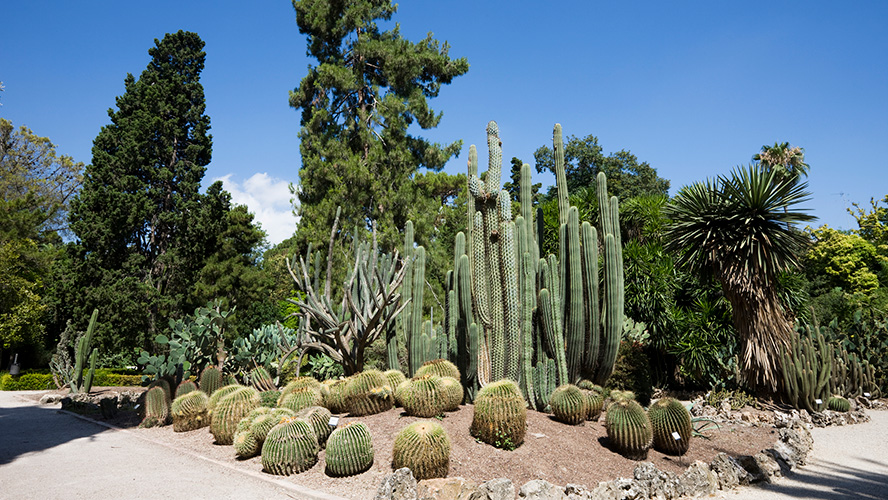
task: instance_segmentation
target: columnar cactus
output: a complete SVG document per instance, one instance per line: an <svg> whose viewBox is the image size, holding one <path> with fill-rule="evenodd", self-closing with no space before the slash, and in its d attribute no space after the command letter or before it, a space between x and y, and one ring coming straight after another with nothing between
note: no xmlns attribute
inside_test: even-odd
<svg viewBox="0 0 888 500"><path fill-rule="evenodd" d="M653 439L651 423L644 409L635 400L620 398L610 405L607 410L605 424L608 438L616 450L628 458L635 460L642 460L646 458Z"/></svg>
<svg viewBox="0 0 888 500"><path fill-rule="evenodd" d="M192 391L179 396L172 402L171 409L174 432L185 432L201 428L209 425L210 421L207 407L209 398L203 391Z"/></svg>
<svg viewBox="0 0 888 500"><path fill-rule="evenodd" d="M653 445L655 449L664 453L674 455L682 455L688 451L692 434L691 417L689 411L678 401L673 398L666 397L660 399L651 405L648 411L648 415L652 426L653 440Z"/></svg>
<svg viewBox="0 0 888 500"><path fill-rule="evenodd" d="M374 451L369 429L363 422L352 422L334 430L330 435L327 441L327 447L325 457L326 467L325 471L328 475L336 477L349 476L359 474L369 469L374 461Z"/></svg>
<svg viewBox="0 0 888 500"><path fill-rule="evenodd" d="M400 394L400 399L406 413L413 416L425 418L433 417L442 413L450 402L441 377L430 374L417 376L407 381L405 386Z"/></svg>
<svg viewBox="0 0 888 500"><path fill-rule="evenodd" d="M526 418L527 414L526 403L516 383L506 378L487 385L480 390L475 400L473 420L470 429L471 435L488 444L503 448L515 448L523 444L526 430Z"/></svg>
<svg viewBox="0 0 888 500"><path fill-rule="evenodd" d="M211 415L210 430L218 444L228 445L232 444L237 424L249 413L261 405L261 399L257 390L251 387L242 387L228 394L219 400L213 409Z"/></svg>
<svg viewBox="0 0 888 500"><path fill-rule="evenodd" d="M309 469L317 463L319 450L317 438L310 424L303 420L294 417L283 421L270 430L262 446L261 459L264 470L268 473L278 475L289 475L302 472Z"/></svg>
<svg viewBox="0 0 888 500"><path fill-rule="evenodd" d="M549 404L556 419L570 425L577 425L585 421L589 415L589 401L585 394L576 386L568 384L559 387L552 393Z"/></svg>
<svg viewBox="0 0 888 500"><path fill-rule="evenodd" d="M296 417L305 420L310 423L316 435L320 447L324 448L328 437L332 430L329 424L332 414L327 408L320 406L311 406L301 410L296 413Z"/></svg>
<svg viewBox="0 0 888 500"><path fill-rule="evenodd" d="M350 414L357 416L369 415L386 411L392 408L394 403L393 390L388 384L382 372L375 370L366 370L349 377L345 390L346 405Z"/></svg>
<svg viewBox="0 0 888 500"><path fill-rule="evenodd" d="M170 418L170 403L167 393L165 393L162 387L156 386L147 391L145 402L145 416L139 427L150 427L168 425Z"/></svg>
<svg viewBox="0 0 888 500"><path fill-rule="evenodd" d="M198 390L196 383L190 380L183 380L177 387L175 393L175 399L182 395L190 392Z"/></svg>
<svg viewBox="0 0 888 500"><path fill-rule="evenodd" d="M446 477L449 471L449 462L451 447L449 438L443 427L435 421L419 421L409 425L396 436L393 449L393 457L392 466L395 470L404 467L409 468L417 480Z"/></svg>
<svg viewBox="0 0 888 500"><path fill-rule="evenodd" d="M223 386L223 376L221 371L217 368L212 366L207 366L201 373L199 381L199 388L209 396L212 396L215 391Z"/></svg>

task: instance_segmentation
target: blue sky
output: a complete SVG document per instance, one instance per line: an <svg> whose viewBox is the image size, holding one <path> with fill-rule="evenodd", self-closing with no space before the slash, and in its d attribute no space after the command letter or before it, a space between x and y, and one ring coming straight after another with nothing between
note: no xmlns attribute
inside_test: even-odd
<svg viewBox="0 0 888 500"><path fill-rule="evenodd" d="M468 58L470 71L444 88L431 106L445 113L439 128L421 134L440 143L463 139L463 151L445 167L451 173L464 172L469 144L477 144L483 158L486 122L498 121L506 159L516 156L533 165L532 151L551 142L552 126L561 122L566 135L596 135L606 154L626 148L678 188L749 162L762 145L785 141L805 149L813 200L807 205L820 223L847 230L857 226L845 210L854 201L866 206L888 193L888 2L641 2L558 2L540 9L541 2L448 1L444 2L402 2L394 18L407 38L417 41L430 31L451 44L451 56ZM213 159L203 184L221 178L237 202L248 204L275 243L292 234L297 220L290 213L288 182L299 182L299 113L288 106L288 91L296 87L310 65L290 1L51 2L35 0L6 2L0 11L4 20L0 38L1 116L53 140L62 152L88 164L93 140L103 125L128 72L138 76L146 68L154 39L181 29L197 32L206 43L207 61L202 77L214 139Z"/></svg>

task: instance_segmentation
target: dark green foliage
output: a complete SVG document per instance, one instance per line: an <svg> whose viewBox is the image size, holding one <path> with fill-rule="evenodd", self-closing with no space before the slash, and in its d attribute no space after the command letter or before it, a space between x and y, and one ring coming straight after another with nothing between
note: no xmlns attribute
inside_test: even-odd
<svg viewBox="0 0 888 500"><path fill-rule="evenodd" d="M828 409L833 411L842 412L848 412L850 409L850 402L846 399L840 396L831 396L828 401Z"/></svg>
<svg viewBox="0 0 888 500"><path fill-rule="evenodd" d="M418 417L427 418L441 415L450 402L441 378L431 374L427 374L409 379L399 398L407 414Z"/></svg>
<svg viewBox="0 0 888 500"><path fill-rule="evenodd" d="M320 447L323 448L332 430L330 427L329 422L332 415L330 411L326 408L321 406L310 406L298 411L295 416L309 422L314 430Z"/></svg>
<svg viewBox="0 0 888 500"><path fill-rule="evenodd" d="M506 449L514 449L523 444L526 430L527 409L524 398L515 382L507 379L503 379L489 384L481 389L476 396L472 423L470 429L471 435L487 444Z"/></svg>
<svg viewBox="0 0 888 500"><path fill-rule="evenodd" d="M221 371L217 368L212 366L207 366L201 373L199 383L199 388L209 396L212 396L215 391L223 386L223 379Z"/></svg>
<svg viewBox="0 0 888 500"><path fill-rule="evenodd" d="M7 391L34 390L46 390L55 388L52 374L46 373L39 373L27 372L23 371L19 376L13 376L8 373L0 374L0 390Z"/></svg>
<svg viewBox="0 0 888 500"><path fill-rule="evenodd" d="M263 406L272 408L276 407L280 397L282 391L274 390L267 391L260 392L261 404Z"/></svg>
<svg viewBox="0 0 888 500"><path fill-rule="evenodd" d="M234 433L239 422L253 410L260 406L261 400L258 391L251 387L242 386L219 400L212 409L211 416L210 430L218 444L229 445L233 443Z"/></svg>
<svg viewBox="0 0 888 500"><path fill-rule="evenodd" d="M428 374L435 375L439 377L450 377L459 381L461 377L460 373L455 364L445 359L438 359L425 362L416 372L415 377L419 377Z"/></svg>
<svg viewBox="0 0 888 500"><path fill-rule="evenodd" d="M325 457L326 465L325 471L328 475L336 477L348 476L362 473L372 466L374 459L374 452L369 428L363 422L352 422L334 430L328 438Z"/></svg>
<svg viewBox="0 0 888 500"><path fill-rule="evenodd" d="M388 384L383 373L377 370L367 370L349 377L345 390L345 402L349 413L354 416L369 415L386 411L392 408L394 403L393 390Z"/></svg>
<svg viewBox="0 0 888 500"><path fill-rule="evenodd" d="M191 380L183 380L177 387L175 393L175 398L179 398L178 397L189 392L196 391L198 390L197 384Z"/></svg>
<svg viewBox="0 0 888 500"><path fill-rule="evenodd" d="M417 480L447 477L449 470L449 462L451 447L449 438L443 427L436 422L428 421L420 421L412 423L398 433L394 442L392 467L396 470L403 467L409 468Z"/></svg>
<svg viewBox="0 0 888 500"><path fill-rule="evenodd" d="M648 404L653 393L649 359L641 345L623 341L621 344L614 372L607 384L608 388L616 388L630 390L636 394L636 398L643 406Z"/></svg>
<svg viewBox="0 0 888 500"><path fill-rule="evenodd" d="M317 438L310 424L303 420L294 417L284 420L269 431L262 446L261 459L264 471L271 474L280 475L289 475L307 470L317 463L319 450Z"/></svg>
<svg viewBox="0 0 888 500"><path fill-rule="evenodd" d="M549 405L556 419L570 425L577 425L585 421L590 413L589 404L589 400L585 394L576 386L569 384L558 387L551 393Z"/></svg>
<svg viewBox="0 0 888 500"><path fill-rule="evenodd" d="M201 428L209 425L210 421L208 410L209 397L201 391L190 391L176 397L171 404L171 410L174 432L185 432Z"/></svg>
<svg viewBox="0 0 888 500"><path fill-rule="evenodd" d="M673 398L666 397L660 399L651 405L648 411L648 416L652 425L653 445L656 450L671 455L682 455L688 451L692 434L691 415L685 406ZM680 439L675 439L675 432Z"/></svg>
<svg viewBox="0 0 888 500"><path fill-rule="evenodd" d="M633 460L644 460L652 443L652 430L651 423L644 409L634 400L620 398L609 406L606 413L606 428L608 438L616 451Z"/></svg>
<svg viewBox="0 0 888 500"><path fill-rule="evenodd" d="M139 427L151 427L167 425L170 419L170 401L166 392L160 387L153 387L147 391L145 399L145 416Z"/></svg>

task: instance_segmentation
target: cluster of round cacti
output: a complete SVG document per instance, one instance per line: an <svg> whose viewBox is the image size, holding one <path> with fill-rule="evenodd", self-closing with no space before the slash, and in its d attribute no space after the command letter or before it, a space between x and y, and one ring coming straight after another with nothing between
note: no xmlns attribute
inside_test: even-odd
<svg viewBox="0 0 888 500"><path fill-rule="evenodd" d="M270 474L281 475L289 475L307 470L317 463L320 450L316 434L311 425L304 420L294 417L284 419L269 431L261 448L261 460L264 470Z"/></svg>
<svg viewBox="0 0 888 500"><path fill-rule="evenodd" d="M314 430L320 447L324 448L326 441L332 430L329 424L332 414L327 408L320 406L310 406L297 412L295 416L308 422Z"/></svg>
<svg viewBox="0 0 888 500"><path fill-rule="evenodd" d="M389 386L385 376L378 370L371 369L352 375L348 380L344 392L345 405L349 413L354 416L370 415L383 412L393 408L394 402L393 389Z"/></svg>
<svg viewBox="0 0 888 500"><path fill-rule="evenodd" d="M291 410L284 408L275 408L259 407L253 411L239 423L234 438L233 443L237 457L248 458L258 455L261 450L263 444L270 430L284 419L296 416Z"/></svg>
<svg viewBox="0 0 888 500"><path fill-rule="evenodd" d="M843 397L836 395L829 398L827 406L829 410L840 412L846 412L850 411L850 402Z"/></svg>
<svg viewBox="0 0 888 500"><path fill-rule="evenodd" d="M176 397L171 406L171 412L173 424L173 430L176 432L186 432L208 426L210 422L208 410L209 397L202 391L196 390L188 392Z"/></svg>
<svg viewBox="0 0 888 500"><path fill-rule="evenodd" d="M570 384L566 384L557 388L551 393L549 403L555 418L560 421L572 425L577 425L585 421L589 416L589 398L578 387Z"/></svg>
<svg viewBox="0 0 888 500"><path fill-rule="evenodd" d="M523 444L526 430L526 423L527 413L525 400L517 384L513 381L505 379L488 384L479 391L475 399L474 413L470 431L472 436L488 444L502 448L513 449Z"/></svg>
<svg viewBox="0 0 888 500"><path fill-rule="evenodd" d="M654 448L662 453L674 455L682 455L688 451L692 434L691 417L689 411L678 401L670 397L663 397L649 406L648 414L652 427Z"/></svg>
<svg viewBox="0 0 888 500"><path fill-rule="evenodd" d="M228 393L215 404L210 415L211 416L210 429L217 443L222 444L232 444L236 427L241 420L256 408L261 406L261 399L257 390L252 387L239 386L234 390ZM223 391L220 389L217 393Z"/></svg>
<svg viewBox="0 0 888 500"><path fill-rule="evenodd" d="M628 458L636 460L642 460L646 458L653 439L650 419L642 407L635 400L622 397L614 400L607 409L605 425L608 439L616 450Z"/></svg>
<svg viewBox="0 0 888 500"><path fill-rule="evenodd" d="M398 433L394 441L392 466L394 470L405 467L410 469L417 480L446 477L449 471L449 466L451 445L447 433L438 422L423 420L411 424Z"/></svg>
<svg viewBox="0 0 888 500"><path fill-rule="evenodd" d="M374 452L369 428L362 422L352 422L334 430L327 440L325 457L326 471L328 475L340 477L358 474L368 470L374 462Z"/></svg>

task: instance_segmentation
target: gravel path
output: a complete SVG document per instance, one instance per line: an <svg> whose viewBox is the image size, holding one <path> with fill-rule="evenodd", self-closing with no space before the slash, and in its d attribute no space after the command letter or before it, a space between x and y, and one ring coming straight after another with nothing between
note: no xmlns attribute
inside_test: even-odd
<svg viewBox="0 0 888 500"><path fill-rule="evenodd" d="M741 488L728 492L721 492L715 498L730 500L777 500L820 499L824 500L855 499L888 499L888 411L868 411L872 422L848 426L820 428L813 429L814 447L806 466L796 469L788 476L771 485Z"/></svg>

